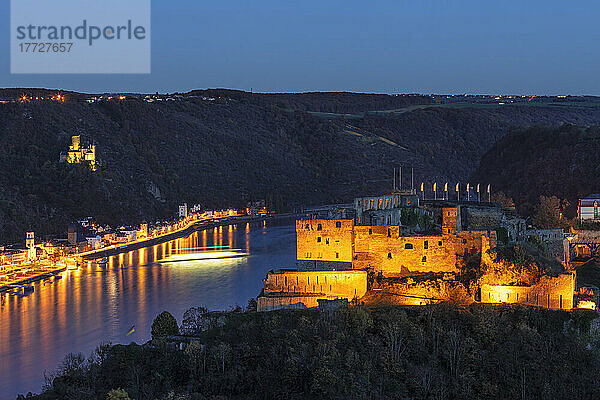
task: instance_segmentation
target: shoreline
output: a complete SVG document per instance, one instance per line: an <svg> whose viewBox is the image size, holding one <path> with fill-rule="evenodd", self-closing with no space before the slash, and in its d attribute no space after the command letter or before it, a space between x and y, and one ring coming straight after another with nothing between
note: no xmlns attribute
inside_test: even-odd
<svg viewBox="0 0 600 400"><path fill-rule="evenodd" d="M156 237L151 238L106 249L99 249L95 251L77 255L80 259L88 261L104 257L113 256L122 253L158 244L185 236L195 231L200 231L220 226L225 226L235 224L277 220L289 218L294 218L303 214L293 213L288 214L280 214L268 216L254 217L230 218L220 220L206 223L201 221L196 221L185 228Z"/></svg>

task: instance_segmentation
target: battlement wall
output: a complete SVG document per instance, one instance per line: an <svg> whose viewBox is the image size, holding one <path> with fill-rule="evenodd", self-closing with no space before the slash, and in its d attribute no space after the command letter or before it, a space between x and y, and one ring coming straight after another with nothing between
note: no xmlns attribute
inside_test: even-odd
<svg viewBox="0 0 600 400"><path fill-rule="evenodd" d="M352 220L302 220L296 222L297 236L297 251L298 265L313 269L317 269L331 262L341 265L346 264L355 269L365 269L370 267L386 275L406 275L430 272L458 272L457 265L458 257L468 252L482 252L482 237L488 238L491 246L495 246L496 241L495 232L479 231L456 231L457 210L450 208L446 223L452 227L449 232L441 235L415 236L402 236L399 226L355 226ZM313 266L309 261L316 262Z"/></svg>
<svg viewBox="0 0 600 400"><path fill-rule="evenodd" d="M530 286L514 286L492 285L485 284L481 286L481 303L515 303L554 309L563 309L568 310L573 308L573 303L575 283L575 278L574 274L562 274L557 277L543 276L538 284Z"/></svg>
<svg viewBox="0 0 600 400"><path fill-rule="evenodd" d="M367 272L355 270L339 271L308 271L284 270L268 273L264 281L263 293L258 300L258 311L264 311L282 308L291 308L316 307L319 299L328 299L345 298L350 301L365 295L367 291Z"/></svg>
<svg viewBox="0 0 600 400"><path fill-rule="evenodd" d="M354 228L355 234L355 253L354 268L358 269L372 267L384 274L403 274L431 272L457 272L456 265L457 260L456 251L456 237L447 236L399 236L399 228L391 226L358 226Z"/></svg>
<svg viewBox="0 0 600 400"><path fill-rule="evenodd" d="M365 271L354 270L340 271L301 271L293 270L291 271L278 271L268 274L264 281L264 290L265 294L274 293L291 293L320 294L343 297L347 298L351 300L355 297L361 297L366 293L367 287L367 275Z"/></svg>

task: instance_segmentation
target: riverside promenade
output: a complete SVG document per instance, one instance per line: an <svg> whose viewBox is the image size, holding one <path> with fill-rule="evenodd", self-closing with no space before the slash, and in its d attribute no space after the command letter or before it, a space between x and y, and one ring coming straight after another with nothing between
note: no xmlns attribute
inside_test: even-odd
<svg viewBox="0 0 600 400"><path fill-rule="evenodd" d="M156 236L141 239L118 245L114 245L95 250L77 254L80 259L87 261L105 257L111 256L145 247L151 246L186 236L195 231L200 231L217 227L235 224L277 220L297 217L300 214L275 214L277 215L254 216L236 216L205 219L196 219L175 230Z"/></svg>
<svg viewBox="0 0 600 400"><path fill-rule="evenodd" d="M9 292L24 293L34 290L30 283L46 279L52 280L61 278L60 273L68 269L76 269L81 262L94 260L151 246L186 236L195 231L200 231L220 226L297 218L300 214L277 214L275 215L253 216L232 216L202 219L198 218L193 218L188 221L184 221L180 226L169 231L154 236L143 238L125 243L110 246L62 257L59 261L54 262L44 259L24 264L5 275L0 275L0 292Z"/></svg>

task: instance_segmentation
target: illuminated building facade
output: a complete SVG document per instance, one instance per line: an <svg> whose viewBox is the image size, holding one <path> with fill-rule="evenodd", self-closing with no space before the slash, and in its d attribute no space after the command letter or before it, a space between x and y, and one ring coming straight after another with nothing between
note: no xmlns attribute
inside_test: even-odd
<svg viewBox="0 0 600 400"><path fill-rule="evenodd" d="M95 146L93 144L82 148L80 141L80 136L78 135L76 136L72 136L72 143L69 147L69 151L65 154L66 153L61 154L61 161L66 162L72 164L84 163L88 163L92 171L96 171L97 167L96 159Z"/></svg>
<svg viewBox="0 0 600 400"><path fill-rule="evenodd" d="M579 200L578 209L578 218L583 221L600 221L600 194L592 194L584 198Z"/></svg>
<svg viewBox="0 0 600 400"><path fill-rule="evenodd" d="M263 311L284 308L304 308L317 307L319 298L331 300L339 298L351 300L360 298L367 293L367 275L366 271L354 270L336 271L332 270L318 271L279 270L268 273L264 281L263 293L258 297L258 310Z"/></svg>
<svg viewBox="0 0 600 400"><path fill-rule="evenodd" d="M457 264L460 257L468 251L480 253L482 249L482 237L488 239L495 247L496 239L495 231L461 231L458 208L443 208L442 235L403 235L398 225L364 226L355 226L353 220L300 220L296 222L298 265L307 269L323 269L327 268L346 269L372 269L386 276L395 276L427 273L458 272Z"/></svg>
<svg viewBox="0 0 600 400"><path fill-rule="evenodd" d="M573 273L565 273L556 277L542 276L539 283L533 285L525 286L491 285L487 284L481 285L481 303L508 303L528 305L552 309L572 309L575 289L575 281Z"/></svg>

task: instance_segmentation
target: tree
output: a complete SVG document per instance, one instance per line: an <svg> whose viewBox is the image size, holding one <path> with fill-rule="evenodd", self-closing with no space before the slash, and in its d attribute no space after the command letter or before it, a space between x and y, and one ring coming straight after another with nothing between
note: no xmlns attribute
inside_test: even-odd
<svg viewBox="0 0 600 400"><path fill-rule="evenodd" d="M128 394L125 390L121 389L114 389L109 392L108 393L106 399L109 400L130 400L130 398Z"/></svg>
<svg viewBox="0 0 600 400"><path fill-rule="evenodd" d="M534 224L541 228L558 228L560 225L560 217L561 203L559 199L555 196L548 197L544 196L540 196L538 205L537 205L534 218Z"/></svg>
<svg viewBox="0 0 600 400"><path fill-rule="evenodd" d="M246 312L256 312L257 310L257 303L256 299L252 298L251 297L248 301L246 309Z"/></svg>
<svg viewBox="0 0 600 400"><path fill-rule="evenodd" d="M208 313L208 309L204 307L192 307L184 313L180 331L182 334L189 335L197 335L201 333L206 328L205 319Z"/></svg>
<svg viewBox="0 0 600 400"><path fill-rule="evenodd" d="M178 325L176 320L168 311L164 311L158 315L152 323L151 332L153 338L158 338L173 335L179 335L179 330Z"/></svg>
<svg viewBox="0 0 600 400"><path fill-rule="evenodd" d="M225 367L226 361L232 351L231 346L227 343L223 342L219 342L217 345L212 348L212 354L216 364L221 372L221 373L225 374Z"/></svg>
<svg viewBox="0 0 600 400"><path fill-rule="evenodd" d="M504 192L500 191L491 195L491 201L493 202L497 202L501 203L503 208L514 209L515 205L513 199L505 194Z"/></svg>
<svg viewBox="0 0 600 400"><path fill-rule="evenodd" d="M185 348L184 354L187 356L188 364L193 382L196 383L200 382L201 377L204 372L206 368L206 355L205 346L197 341L193 341Z"/></svg>

